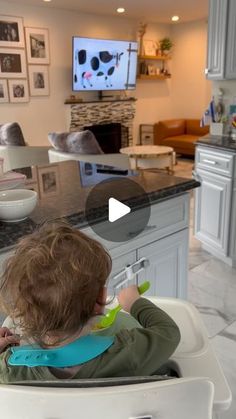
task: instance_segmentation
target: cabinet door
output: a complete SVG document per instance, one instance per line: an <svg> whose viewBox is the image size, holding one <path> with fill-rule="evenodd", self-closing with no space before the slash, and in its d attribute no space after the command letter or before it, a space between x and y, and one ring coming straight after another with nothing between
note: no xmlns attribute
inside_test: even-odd
<svg viewBox="0 0 236 419"><path fill-rule="evenodd" d="M236 79L236 1L234 0L229 0L228 19L227 39L226 56L226 65L225 78L228 79Z"/></svg>
<svg viewBox="0 0 236 419"><path fill-rule="evenodd" d="M206 75L208 79L215 80L220 80L224 78L225 56L226 42L227 20L227 12L228 0L209 0L209 10L208 33L208 43L207 62Z"/></svg>
<svg viewBox="0 0 236 419"><path fill-rule="evenodd" d="M232 186L232 181L231 179L197 169L197 173L202 186L196 190L196 201L195 224L195 235L200 241L208 245L212 246L226 256L228 255L229 235L229 226L231 202Z"/></svg>
<svg viewBox="0 0 236 419"><path fill-rule="evenodd" d="M149 260L150 264L145 270L138 275L138 282L141 283L143 281L148 280L152 283L149 291L145 294L157 296L186 298L187 294L187 280L188 258L188 229L185 229L179 232L138 249L138 257L145 257Z"/></svg>

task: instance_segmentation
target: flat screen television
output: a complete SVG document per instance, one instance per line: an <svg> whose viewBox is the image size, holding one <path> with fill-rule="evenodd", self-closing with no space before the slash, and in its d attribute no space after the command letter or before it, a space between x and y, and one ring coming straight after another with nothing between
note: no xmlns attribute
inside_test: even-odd
<svg viewBox="0 0 236 419"><path fill-rule="evenodd" d="M131 41L124 41L97 39L77 37L73 37L73 91L94 91L113 90L124 90L135 89L136 85L137 55L137 42Z"/></svg>

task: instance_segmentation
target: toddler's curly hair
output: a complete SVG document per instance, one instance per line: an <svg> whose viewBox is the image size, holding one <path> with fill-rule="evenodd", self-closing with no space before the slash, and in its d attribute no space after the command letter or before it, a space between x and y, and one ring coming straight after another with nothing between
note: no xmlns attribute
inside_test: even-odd
<svg viewBox="0 0 236 419"><path fill-rule="evenodd" d="M69 336L82 328L93 315L93 311L102 289L111 271L111 258L101 244L63 222L45 223L36 231L22 239L17 246L14 254L7 262L2 278L2 284L0 288L0 301L7 315L11 316L19 325L25 337L32 338L37 342L42 344L47 334L51 332Z"/></svg>

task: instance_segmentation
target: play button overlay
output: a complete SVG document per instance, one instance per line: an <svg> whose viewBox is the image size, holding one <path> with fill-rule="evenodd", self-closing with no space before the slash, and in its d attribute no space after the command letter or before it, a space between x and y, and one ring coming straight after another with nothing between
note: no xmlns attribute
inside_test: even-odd
<svg viewBox="0 0 236 419"><path fill-rule="evenodd" d="M138 182L138 176L136 181L129 178L116 177L112 177L95 185L89 193L86 202L86 219L89 225L96 234L103 239L114 242L125 242L133 239L143 232L148 224L150 216L150 203L149 198L143 187Z"/></svg>
<svg viewBox="0 0 236 419"><path fill-rule="evenodd" d="M130 207L122 203L116 199L114 198L109 198L109 214L108 216L109 222L114 222L123 217L129 213L130 213L131 209Z"/></svg>

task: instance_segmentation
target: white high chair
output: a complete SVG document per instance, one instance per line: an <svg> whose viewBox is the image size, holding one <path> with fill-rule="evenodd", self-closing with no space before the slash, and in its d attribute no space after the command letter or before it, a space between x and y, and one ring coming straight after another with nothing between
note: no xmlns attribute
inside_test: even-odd
<svg viewBox="0 0 236 419"><path fill-rule="evenodd" d="M232 399L231 392L218 361L209 341L205 327L196 308L191 304L183 300L168 298L149 297L153 302L168 313L176 322L179 327L181 335L180 344L172 356L169 364L175 365L179 378L166 378L166 380L156 381L156 377L136 378L125 379L120 378L95 380L74 380L45 383L32 382L18 383L20 385L0 385L0 406L1 418L10 419L112 419L211 419L213 414L229 408ZM5 321L4 325L10 327L9 321Z"/></svg>
<svg viewBox="0 0 236 419"><path fill-rule="evenodd" d="M209 380L202 378L181 378L172 380L99 388L46 388L6 385L0 387L0 394L1 418L8 419L131 419L171 419L212 419L213 385Z"/></svg>

